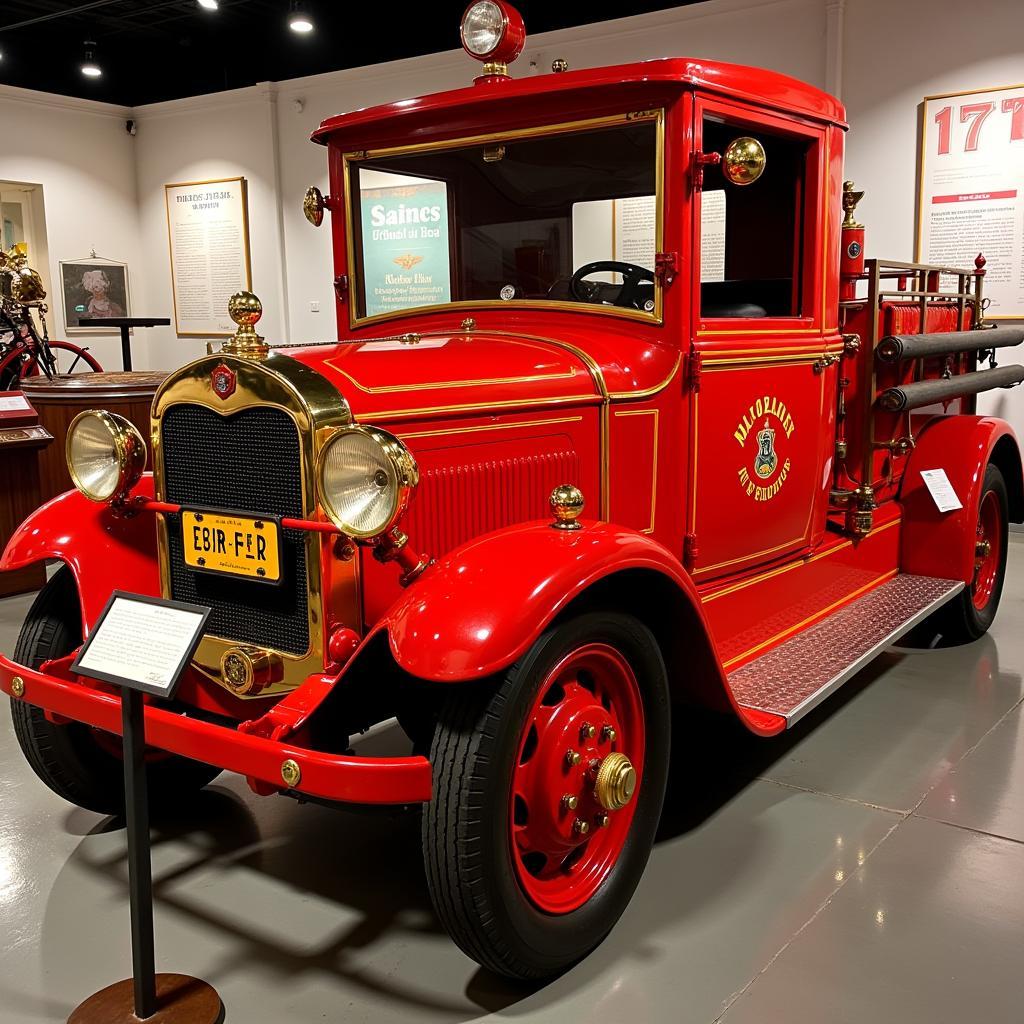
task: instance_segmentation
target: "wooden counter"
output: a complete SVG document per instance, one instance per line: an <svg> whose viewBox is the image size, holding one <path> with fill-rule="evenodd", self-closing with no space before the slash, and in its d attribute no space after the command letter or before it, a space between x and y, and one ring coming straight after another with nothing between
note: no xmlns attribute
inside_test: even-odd
<svg viewBox="0 0 1024 1024"><path fill-rule="evenodd" d="M41 500L45 501L73 487L66 465L65 442L68 427L77 414L87 409L101 409L122 415L138 427L149 448L150 424L150 409L154 395L170 371L135 371L131 372L105 372L58 375L49 380L43 376L22 380L21 390L38 412L40 424L55 438L55 442L40 452L39 465ZM152 468L152 453L150 449L147 468Z"/></svg>

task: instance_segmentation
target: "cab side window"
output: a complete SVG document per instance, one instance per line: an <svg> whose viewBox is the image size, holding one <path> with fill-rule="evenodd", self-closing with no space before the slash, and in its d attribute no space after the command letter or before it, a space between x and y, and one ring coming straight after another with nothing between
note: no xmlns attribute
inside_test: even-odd
<svg viewBox="0 0 1024 1024"><path fill-rule="evenodd" d="M702 152L724 154L733 139L755 137L764 148L765 160L763 173L749 185L737 185L726 179L721 165L706 165L701 196L701 256L700 315L705 318L734 318L795 317L803 314L803 249L807 166L810 144L807 139L779 134L706 115L703 122Z"/></svg>

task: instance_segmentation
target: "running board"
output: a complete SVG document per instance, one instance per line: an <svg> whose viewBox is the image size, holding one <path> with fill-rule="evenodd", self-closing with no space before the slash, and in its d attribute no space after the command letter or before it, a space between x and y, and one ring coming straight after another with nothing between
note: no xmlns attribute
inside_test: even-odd
<svg viewBox="0 0 1024 1024"><path fill-rule="evenodd" d="M741 706L785 717L788 728L823 701L887 647L963 590L964 582L905 574L890 580L757 659L735 670L728 678L735 699Z"/></svg>

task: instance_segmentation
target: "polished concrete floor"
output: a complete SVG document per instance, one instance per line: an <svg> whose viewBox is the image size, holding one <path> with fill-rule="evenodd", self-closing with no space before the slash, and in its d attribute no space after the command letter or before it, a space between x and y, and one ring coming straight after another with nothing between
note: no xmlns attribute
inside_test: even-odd
<svg viewBox="0 0 1024 1024"><path fill-rule="evenodd" d="M1023 1019L1024 964L1024 540L1016 537L1001 612L990 636L962 649L903 648L885 655L791 733L774 741L755 740L725 723L701 719L678 724L679 756L659 843L631 907L605 944L577 968L540 989L512 986L480 970L445 938L429 909L414 819L342 812L252 796L240 779L222 775L180 820L160 821L153 828L158 960L161 969L197 974L221 991L229 1022L455 1022L483 1020L775 1024L1006 1022ZM43 787L23 764L5 712L0 717L0 944L0 1022L62 1022L79 1000L127 973L129 961L124 832L119 822L67 806ZM0 600L0 649L10 652L28 599Z"/></svg>

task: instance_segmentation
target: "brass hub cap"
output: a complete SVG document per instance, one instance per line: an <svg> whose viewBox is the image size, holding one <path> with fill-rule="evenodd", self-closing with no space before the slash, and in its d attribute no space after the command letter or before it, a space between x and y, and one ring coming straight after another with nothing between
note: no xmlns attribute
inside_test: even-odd
<svg viewBox="0 0 1024 1024"><path fill-rule="evenodd" d="M594 792L598 803L608 811L619 810L628 804L634 795L636 787L636 772L629 758L622 753L614 752L609 754L601 761L594 783Z"/></svg>

